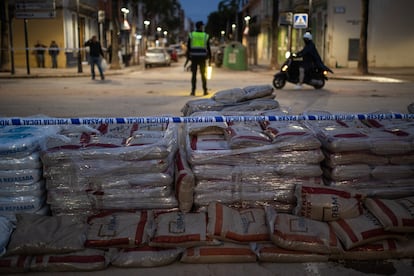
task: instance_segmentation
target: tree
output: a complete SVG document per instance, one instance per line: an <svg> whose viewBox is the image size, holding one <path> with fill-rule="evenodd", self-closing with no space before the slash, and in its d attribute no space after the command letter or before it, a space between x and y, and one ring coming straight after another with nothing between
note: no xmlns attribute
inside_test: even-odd
<svg viewBox="0 0 414 276"><path fill-rule="evenodd" d="M279 6L279 0L273 0L273 4L272 31L272 48L271 61L271 65L272 69L274 69L278 67L278 36Z"/></svg>
<svg viewBox="0 0 414 276"><path fill-rule="evenodd" d="M368 68L367 47L368 30L369 12L369 0L361 0L361 25L360 34L359 53L358 64L357 69L358 67L358 72L363 75L367 75L368 73Z"/></svg>
<svg viewBox="0 0 414 276"><path fill-rule="evenodd" d="M9 71L8 65L9 67L9 61L9 26L10 22L9 21L9 17L10 17L8 13L9 11L8 1L6 0L1 2L0 13L0 18L1 22L0 24L1 28L0 41L0 71Z"/></svg>
<svg viewBox="0 0 414 276"><path fill-rule="evenodd" d="M118 38L118 34L120 29L119 22L119 14L118 1L112 1L112 22L113 28L111 38L112 53L112 57L110 69L119 69L121 68L118 54L119 45Z"/></svg>

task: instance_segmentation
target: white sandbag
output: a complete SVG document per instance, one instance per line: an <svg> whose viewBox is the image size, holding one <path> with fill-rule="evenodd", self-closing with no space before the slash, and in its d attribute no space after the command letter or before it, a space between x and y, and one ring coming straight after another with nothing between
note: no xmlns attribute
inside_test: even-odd
<svg viewBox="0 0 414 276"><path fill-rule="evenodd" d="M224 135L216 134L205 134L207 135L201 134L203 135L191 136L190 139L190 145L192 150L195 151L195 150L200 151L212 151L213 154L215 152L213 151L225 150L229 149L228 141L226 139Z"/></svg>
<svg viewBox="0 0 414 276"><path fill-rule="evenodd" d="M255 85L251 86L247 86L242 89L245 91L245 95L243 98L243 100L250 100L264 97L269 96L273 94L274 90L273 86L269 85Z"/></svg>
<svg viewBox="0 0 414 276"><path fill-rule="evenodd" d="M34 129L23 127L17 127L14 129L9 129L7 130L0 128L0 157L14 157L19 158L27 156L38 150L40 146L39 142L40 138L34 131L36 130Z"/></svg>
<svg viewBox="0 0 414 276"><path fill-rule="evenodd" d="M0 273L22 273L29 272L30 266L33 256L23 255L13 255L11 256L3 256L0 261Z"/></svg>
<svg viewBox="0 0 414 276"><path fill-rule="evenodd" d="M0 170L12 170L33 169L41 169L42 167L42 163L40 159L40 155L37 151L30 154L30 155L18 158L12 157L4 157L0 158Z"/></svg>
<svg viewBox="0 0 414 276"><path fill-rule="evenodd" d="M266 223L265 212L263 208L236 209L230 208L218 202L211 202L208 207L208 216L207 235L213 238L225 241L244 243L255 242L263 242L269 240L269 232Z"/></svg>
<svg viewBox="0 0 414 276"><path fill-rule="evenodd" d="M263 121L264 128L265 133L272 138L272 143L277 143L285 150L306 150L317 149L321 147L321 143L311 131L297 122L271 121Z"/></svg>
<svg viewBox="0 0 414 276"><path fill-rule="evenodd" d="M220 111L224 112L234 111L241 112L262 111L278 109L280 106L279 102L275 100L273 95L265 97L249 100L237 103L238 104L225 105Z"/></svg>
<svg viewBox="0 0 414 276"><path fill-rule="evenodd" d="M121 191L113 193L99 191L89 194L94 209L101 210L128 210L132 209L136 210L157 209L161 209L178 208L178 202L174 194L171 190L172 187L163 187L167 190L159 190L159 188L152 189L150 186L148 189L142 189L136 190L131 193L131 191ZM151 190L157 194L149 195L145 194Z"/></svg>
<svg viewBox="0 0 414 276"><path fill-rule="evenodd" d="M228 125L226 122L222 121L206 122L201 120L205 117L222 117L223 113L210 111L211 112L195 112L191 115L186 124L186 130L185 130L188 135L211 134L219 134L217 135L223 134Z"/></svg>
<svg viewBox="0 0 414 276"><path fill-rule="evenodd" d="M330 254L338 254L343 251L340 243L334 232L328 223L314 220L289 214L276 213L273 208L266 208L267 222L269 226L270 236L274 244L280 247L290 250L297 250L315 253Z"/></svg>
<svg viewBox="0 0 414 276"><path fill-rule="evenodd" d="M262 131L257 129L254 129L248 126L240 125L230 125L226 130L225 135L231 149L236 149L240 148L253 147L268 145L271 143L271 139Z"/></svg>
<svg viewBox="0 0 414 276"><path fill-rule="evenodd" d="M0 197L0 215L6 215L14 213L33 213L40 209L44 206L45 202L45 195L38 196L27 195L23 196L16 196Z"/></svg>
<svg viewBox="0 0 414 276"><path fill-rule="evenodd" d="M414 165L385 165L383 166L377 166L373 168L371 173L374 178L379 179L385 180L390 179L399 179L410 178L410 179L414 178Z"/></svg>
<svg viewBox="0 0 414 276"><path fill-rule="evenodd" d="M389 161L387 157L373 154L368 152L345 152L335 153L325 152L325 164L330 167L333 168L340 165L348 165L360 163L370 165L386 165Z"/></svg>
<svg viewBox="0 0 414 276"><path fill-rule="evenodd" d="M401 241L399 239L397 242L396 258L414 258L414 238L413 236L409 236L409 238L410 239Z"/></svg>
<svg viewBox="0 0 414 276"><path fill-rule="evenodd" d="M404 198L396 199L366 198L364 202L366 207L381 223L384 227L385 230L390 231L401 232L405 233L410 232L414 232L414 197L406 197Z"/></svg>
<svg viewBox="0 0 414 276"><path fill-rule="evenodd" d="M111 257L110 261L111 265L116 267L127 268L133 268L156 267L161 266L168 265L176 261L180 256L184 249L178 248L161 248L146 246L132 248L116 249L116 251L111 252Z"/></svg>
<svg viewBox="0 0 414 276"><path fill-rule="evenodd" d="M16 215L17 219L16 228L11 237L7 250L7 255L22 254L30 255L64 253L78 251L83 249L86 236L86 225L69 216L63 216L55 217L32 214L20 213Z"/></svg>
<svg viewBox="0 0 414 276"><path fill-rule="evenodd" d="M353 249L346 250L341 254L340 258L347 260L382 260L395 258L397 254L398 248L398 244L397 240L391 239L385 239L370 243L352 248Z"/></svg>
<svg viewBox="0 0 414 276"><path fill-rule="evenodd" d="M39 181L42 177L42 169L22 169L18 170L0 170L0 185L5 184L18 184L27 185L35 183Z"/></svg>
<svg viewBox="0 0 414 276"><path fill-rule="evenodd" d="M236 103L241 102L245 99L246 95L246 91L244 89L240 88L231 88L233 89L222 90L215 93L212 97L212 99L220 103L225 104L232 104Z"/></svg>
<svg viewBox="0 0 414 276"><path fill-rule="evenodd" d="M355 218L345 219L341 219L334 221L329 222L333 229L335 233L341 241L345 249L348 250L356 247L361 246L381 240L388 239L404 239L404 236L395 232L386 231L382 225L374 215L367 210L365 210L363 214Z"/></svg>
<svg viewBox="0 0 414 276"><path fill-rule="evenodd" d="M201 246L189 248L185 249L185 250L180 260L181 263L202 264L229 263L251 263L256 262L256 257L255 253L251 250L249 245L243 245L226 242L220 245L210 246Z"/></svg>
<svg viewBox="0 0 414 276"><path fill-rule="evenodd" d="M258 257L258 261L262 262L283 263L293 263L316 262L327 262L331 255L327 254L321 254L309 252L294 250L290 250L279 247L272 243L256 243L258 244L253 244L255 253Z"/></svg>
<svg viewBox="0 0 414 276"><path fill-rule="evenodd" d="M14 228L14 226L11 220L5 217L1 216L0 217L0 257L2 257L6 252L6 248L9 242L11 234Z"/></svg>
<svg viewBox="0 0 414 276"><path fill-rule="evenodd" d="M24 196L34 196L39 197L43 196L46 191L45 188L45 183L44 179L39 181L31 184L26 185L16 184L4 184L0 185L0 197L5 196L3 197Z"/></svg>
<svg viewBox="0 0 414 276"><path fill-rule="evenodd" d="M130 268L137 267L156 267L161 266L168 265L176 261L180 256L184 249L178 248L162 248L152 247L145 245L141 247L129 248L124 248L120 249L110 250L110 261L111 265L118 267Z"/></svg>
<svg viewBox="0 0 414 276"><path fill-rule="evenodd" d="M342 165L336 166L333 168L323 167L325 177L335 181L341 181L346 180L359 179L363 178L368 179L371 177L372 168L368 165L364 164L352 164L348 165Z"/></svg>
<svg viewBox="0 0 414 276"><path fill-rule="evenodd" d="M363 195L356 192L350 189L343 189L324 186L309 185L303 184L305 185L297 185L295 191L297 201L297 205L294 212L295 215L302 216L312 219L322 221L330 221L342 218L352 218L361 215L363 210L362 205L362 201Z"/></svg>
<svg viewBox="0 0 414 276"><path fill-rule="evenodd" d="M50 254L40 255L34 256L31 262L30 267L30 271L39 272L47 271L48 272L70 272L68 271L77 272L97 271L107 268L109 261L106 256L105 251L101 250L93 249L85 249L81 251L62 254Z"/></svg>
<svg viewBox="0 0 414 276"><path fill-rule="evenodd" d="M86 247L104 248L113 247L135 247L147 244L152 230L152 222L153 218L151 210L144 210L142 211L118 212L104 212L94 216L91 216L88 220L88 225L87 238L85 242Z"/></svg>
<svg viewBox="0 0 414 276"><path fill-rule="evenodd" d="M192 209L193 203L193 195L194 191L195 181L194 175L190 167L187 162L186 154L184 149L180 148L176 155L175 159L176 163L175 184L175 194L179 203L179 207L182 212L188 212Z"/></svg>
<svg viewBox="0 0 414 276"><path fill-rule="evenodd" d="M182 107L181 112L182 112L184 116L189 116L194 113L196 112L205 111L221 111L224 105L223 103L220 103L211 98L206 98L208 99L202 98L204 99L198 99L189 101Z"/></svg>
<svg viewBox="0 0 414 276"><path fill-rule="evenodd" d="M207 224L207 216L205 212L195 213L167 212L165 213L161 213L155 216L155 225L154 223L155 232L150 240L149 245L155 247L176 247L185 248L203 245L214 245L219 243L215 240L208 237L206 232Z"/></svg>

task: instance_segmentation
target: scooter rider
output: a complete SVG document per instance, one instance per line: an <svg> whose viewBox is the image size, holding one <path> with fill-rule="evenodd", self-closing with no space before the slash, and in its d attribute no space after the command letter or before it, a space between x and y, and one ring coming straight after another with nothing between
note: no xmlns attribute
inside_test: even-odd
<svg viewBox="0 0 414 276"><path fill-rule="evenodd" d="M309 72L312 68L317 67L324 68L323 63L321 58L312 40L312 35L309 31L304 33L303 38L305 45L303 49L297 53L296 54L297 57L301 57L304 59L303 60L300 67L299 68L299 82L295 87L295 89L301 89L304 81L305 75L305 73Z"/></svg>

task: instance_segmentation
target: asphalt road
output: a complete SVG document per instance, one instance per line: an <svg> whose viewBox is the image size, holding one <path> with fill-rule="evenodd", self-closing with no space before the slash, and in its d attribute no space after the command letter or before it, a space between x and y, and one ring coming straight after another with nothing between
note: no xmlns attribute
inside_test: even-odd
<svg viewBox="0 0 414 276"><path fill-rule="evenodd" d="M98 80L92 81L89 76L79 77L51 78L16 78L0 79L0 91L2 98L0 102L0 117L43 115L53 117L126 117L171 115L178 116L182 115L181 109L187 101L200 98L202 94L200 77L198 77L198 89L194 98L190 96L190 83L191 73L183 70L182 63L175 63L170 67L159 67L128 72L121 75L108 75L104 81ZM305 86L303 90L294 90L294 84L287 84L283 90L275 90L276 99L282 106L290 109L292 113L297 114L307 111L322 110L334 113L364 113L380 111L406 113L408 104L414 101L414 82L410 81L397 82L393 79L386 79L383 83L378 81L331 79L326 84L324 89L317 90ZM266 70L248 71L236 71L220 68L214 68L212 79L208 83L210 96L219 91L239 87L244 87L254 85L271 84L274 72Z"/></svg>
<svg viewBox="0 0 414 276"><path fill-rule="evenodd" d="M0 79L0 117L19 117L43 115L53 117L124 117L169 115L182 116L181 109L187 101L202 98L201 96L190 97L190 73L183 70L181 62L170 67L154 68L129 72L122 75L108 75L105 81L93 81L88 77L42 78L8 78ZM390 112L407 113L408 104L414 102L414 82L407 80L400 82L393 79L375 79L373 81L356 79L352 80L330 79L324 89L318 90L308 87L299 91L294 89L294 84L288 84L283 90L275 90L276 99L282 106L290 109L293 114L299 114L306 111L329 111L333 113L353 113ZM412 260L392 260L379 262L317 263L281 264L272 263L191 265L176 263L167 267L135 269L119 269L112 267L102 271L83 273L64 273L64 275L169 275L212 275L216 276L239 275L244 276L253 275L364 275L368 273L374 275L412 275L413 269ZM271 84L273 72L265 70L249 71L232 71L220 68L214 68L213 77L208 83L210 96L221 90L254 85ZM29 273L38 276L52 274L48 273ZM202 90L198 88L197 95L202 95ZM197 85L201 88L199 76Z"/></svg>

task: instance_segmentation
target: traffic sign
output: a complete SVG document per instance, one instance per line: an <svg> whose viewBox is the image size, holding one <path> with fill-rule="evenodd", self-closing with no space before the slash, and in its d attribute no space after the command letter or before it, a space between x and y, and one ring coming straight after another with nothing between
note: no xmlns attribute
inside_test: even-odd
<svg viewBox="0 0 414 276"><path fill-rule="evenodd" d="M16 1L15 8L15 15L17 19L36 18L56 18L56 9L55 0L45 0L41 1L37 0L20 0Z"/></svg>
<svg viewBox="0 0 414 276"><path fill-rule="evenodd" d="M294 20L293 27L299 29L307 28L308 26L308 14L306 13L295 13L294 16Z"/></svg>

